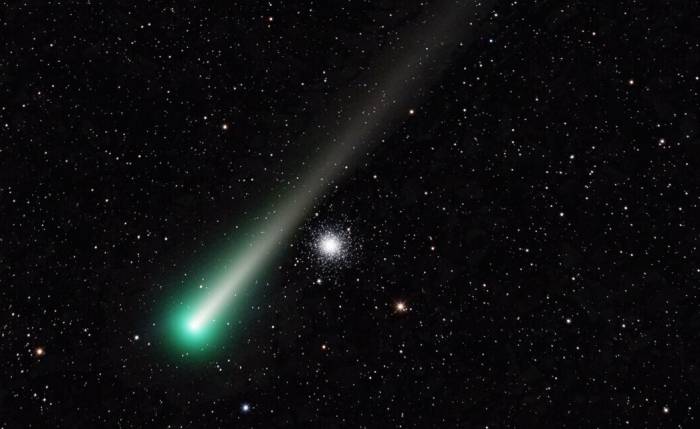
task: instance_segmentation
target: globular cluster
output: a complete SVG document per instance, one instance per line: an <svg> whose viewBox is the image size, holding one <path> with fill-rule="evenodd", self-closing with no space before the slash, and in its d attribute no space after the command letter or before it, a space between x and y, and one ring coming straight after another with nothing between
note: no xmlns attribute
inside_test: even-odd
<svg viewBox="0 0 700 429"><path fill-rule="evenodd" d="M700 8L693 1L577 1L335 1L197 2L5 2L0 24L0 428L154 427L159 428L301 427L402 428L698 428L700 356L700 175ZM170 308L190 316L200 295L215 294L221 271L236 281L208 336L169 339ZM238 277L234 265L254 261L256 266Z"/></svg>
<svg viewBox="0 0 700 429"><path fill-rule="evenodd" d="M363 253L363 239L352 232L352 221L341 215L335 218L330 214L328 220L319 215L315 216L301 228L292 251L288 256L292 262L290 268L295 272L287 278L304 279L304 283L327 290L337 289L337 293L341 295L345 293L343 289L348 286L347 278L362 271L362 265L365 260Z"/></svg>
<svg viewBox="0 0 700 429"><path fill-rule="evenodd" d="M335 226L320 226L310 232L310 241L305 252L313 262L323 268L328 269L346 267L354 261L361 257L360 240L351 233L351 227Z"/></svg>

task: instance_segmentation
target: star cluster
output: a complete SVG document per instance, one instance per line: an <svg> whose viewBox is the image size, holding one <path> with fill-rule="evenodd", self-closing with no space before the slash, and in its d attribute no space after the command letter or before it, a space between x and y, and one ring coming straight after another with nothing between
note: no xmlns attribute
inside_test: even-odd
<svg viewBox="0 0 700 429"><path fill-rule="evenodd" d="M333 226L324 225L320 226L312 226L309 235L310 241L304 250L305 256L309 263L324 270L332 270L346 267L361 258L361 249L359 243L359 238L354 237L351 231L351 227Z"/></svg>

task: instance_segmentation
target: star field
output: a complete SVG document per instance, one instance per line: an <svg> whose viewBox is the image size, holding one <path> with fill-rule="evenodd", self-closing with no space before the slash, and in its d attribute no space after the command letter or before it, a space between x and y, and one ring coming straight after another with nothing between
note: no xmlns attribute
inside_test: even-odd
<svg viewBox="0 0 700 429"><path fill-rule="evenodd" d="M607 2L497 1L473 2L474 12L460 21L468 32L444 35L450 55L432 56L427 22L438 17L441 1L332 1L202 3L12 2L3 4L0 30L0 428L160 427L169 428L287 427L432 428L614 427L697 428L700 380L699 215L700 7L691 2L649 1ZM339 137L333 133L359 110L368 123L379 108L392 114L337 170L307 214L226 312L206 354L172 345L164 312L212 286L213 273L230 263L229 253L244 254L284 197L293 195L301 178ZM411 46L407 32L417 36L419 62L430 79L407 78L401 85L402 102L383 98L382 75ZM378 100L363 111L363 96Z"/></svg>

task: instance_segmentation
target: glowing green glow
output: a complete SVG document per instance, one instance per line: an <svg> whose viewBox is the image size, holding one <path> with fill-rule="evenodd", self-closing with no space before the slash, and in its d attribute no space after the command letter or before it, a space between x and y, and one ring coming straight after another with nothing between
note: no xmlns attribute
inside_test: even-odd
<svg viewBox="0 0 700 429"><path fill-rule="evenodd" d="M199 347L207 346L208 341L211 337L213 331L212 326L195 326L191 321L191 316L187 315L183 317L176 319L177 328L181 333L181 340L184 344Z"/></svg>
<svg viewBox="0 0 700 429"><path fill-rule="evenodd" d="M220 326L215 323L197 326L191 322L195 309L191 306L180 304L170 309L170 318L168 321L168 329L171 333L171 345L176 347L176 349L185 352L190 353L198 351L204 351L211 347L220 334Z"/></svg>
<svg viewBox="0 0 700 429"><path fill-rule="evenodd" d="M166 310L166 321L167 337L170 341L166 345L170 352L174 351L184 356L205 357L221 349L221 344L229 342L236 333L230 328L241 324L241 315L246 312L239 311L240 305L249 302L249 294L255 288L242 288L241 285L253 284L257 278L261 277L266 268L269 257L263 261L252 260L250 246L243 248L220 250L216 252L218 256L209 258L210 262L204 270L206 275L187 282L194 290L175 302L168 304ZM248 266L248 269L240 269L242 263L257 262ZM227 260L233 260L233 263L223 264ZM225 338L229 341L221 341Z"/></svg>

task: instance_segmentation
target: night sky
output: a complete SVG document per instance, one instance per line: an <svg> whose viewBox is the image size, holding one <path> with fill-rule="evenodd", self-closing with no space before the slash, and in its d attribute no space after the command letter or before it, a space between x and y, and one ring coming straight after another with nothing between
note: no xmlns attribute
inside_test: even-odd
<svg viewBox="0 0 700 429"><path fill-rule="evenodd" d="M700 427L700 210L700 5L693 1L432 1L108 2L2 1L0 17L0 428L275 428L609 428ZM171 315L218 287L214 272L241 269L233 256L250 253L275 215L295 224L235 296L217 315L216 335L194 345L178 342ZM299 220L285 214L282 201L307 192L302 184L346 132L362 134L354 119L369 122L374 129L352 142L354 153L321 179L325 186L309 207L298 206ZM398 80L398 93L382 98L385 82ZM447 17L456 19L460 27L430 25ZM420 64L404 77L406 56Z"/></svg>

